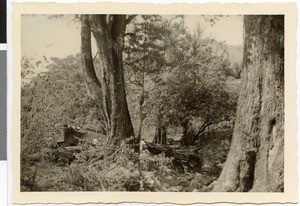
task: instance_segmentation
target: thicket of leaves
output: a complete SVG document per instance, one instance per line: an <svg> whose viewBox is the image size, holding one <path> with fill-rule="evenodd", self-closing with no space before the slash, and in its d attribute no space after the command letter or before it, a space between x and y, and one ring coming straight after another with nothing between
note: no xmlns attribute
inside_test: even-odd
<svg viewBox="0 0 300 206"><path fill-rule="evenodd" d="M235 78L239 78L239 69L238 65L231 65L227 58L226 45L222 42L215 41L213 38L205 37L199 26L196 31L192 32L185 27L180 15L168 20L155 15L149 16L145 15L133 22L132 34L126 37L125 51L126 81L127 79L130 106L134 119L138 119L139 113L138 104L143 94L143 117L146 128L153 127L157 116L161 115L164 123L172 127L176 127L181 126L182 122L198 120L195 122L201 122L194 126L199 128L202 123L208 122L217 123L231 120L235 112L237 97L237 93L226 86L227 77L231 76Z"/></svg>
<svg viewBox="0 0 300 206"><path fill-rule="evenodd" d="M95 103L87 96L83 79L80 69L80 58L78 54L77 56L70 56L63 59L52 58L51 62L47 67L45 72L35 72L40 68L31 68L33 73L37 73L28 83L24 83L21 89L21 142L22 156L28 153L31 154L40 151L41 148L48 147L52 144L60 133L58 125L64 124L77 125L83 127L87 126L96 128L102 125L101 124Z"/></svg>

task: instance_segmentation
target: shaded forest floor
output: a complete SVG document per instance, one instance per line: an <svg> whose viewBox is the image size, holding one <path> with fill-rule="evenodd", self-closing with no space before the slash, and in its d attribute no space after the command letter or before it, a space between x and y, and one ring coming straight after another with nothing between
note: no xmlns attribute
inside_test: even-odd
<svg viewBox="0 0 300 206"><path fill-rule="evenodd" d="M108 157L104 156L107 152L100 143L95 149L92 155L88 149L80 153L75 154L76 159L71 153L61 154L49 149L42 150L38 157L33 157L22 162L21 168L21 191L159 191L182 192L206 192L212 190L209 186L213 181L217 179L221 172L229 150L232 130L222 130L224 131L212 132L208 135L204 134L202 138L198 141L196 146L181 146L176 144L168 146L178 153L186 155L197 151L197 155L201 157L202 165L201 170L196 172L187 170L180 171L176 167L172 166L172 158L167 157L163 154L155 155L147 154L143 156L135 152L133 148L128 148L128 145L124 144L116 151Z"/></svg>

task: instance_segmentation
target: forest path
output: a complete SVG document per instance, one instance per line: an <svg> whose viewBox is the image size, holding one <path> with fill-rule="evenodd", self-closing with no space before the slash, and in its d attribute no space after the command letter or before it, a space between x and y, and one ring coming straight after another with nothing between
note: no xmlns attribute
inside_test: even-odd
<svg viewBox="0 0 300 206"><path fill-rule="evenodd" d="M217 179L222 171L223 165L226 160L230 145L232 130L224 130L220 131L212 132L208 135L203 135L197 146L181 146L177 144L173 145L168 145L175 152L186 156L191 155L199 155L203 161L202 170L194 172L185 167L184 172L181 171L180 164L175 165L175 168L171 166L165 167L165 162L161 162L162 157L158 155L153 155L148 157L151 161L160 163L162 165L156 165L157 168L152 168L156 166L146 168L141 172L144 177L147 184L146 189L153 191L182 192L206 192L212 189L208 186ZM188 163L192 164L194 163L190 162Z"/></svg>

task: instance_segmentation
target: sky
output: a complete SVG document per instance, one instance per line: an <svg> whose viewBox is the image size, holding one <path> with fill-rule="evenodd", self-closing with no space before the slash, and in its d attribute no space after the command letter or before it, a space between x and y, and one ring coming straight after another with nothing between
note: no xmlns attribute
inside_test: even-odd
<svg viewBox="0 0 300 206"><path fill-rule="evenodd" d="M40 57L45 55L47 57L57 57L62 58L71 55L76 54L80 52L80 24L73 21L69 17L61 18L49 18L49 16L43 15L23 15L22 17L21 34L22 56L33 57ZM230 16L221 18L212 26L204 20L203 16L193 15L188 15L184 17L185 25L192 31L196 29L198 24L205 31L204 35L209 35L219 41L226 41L227 44L232 45L243 45L243 21L242 16ZM96 49L94 45L93 47L94 51Z"/></svg>
<svg viewBox="0 0 300 206"><path fill-rule="evenodd" d="M243 43L243 17L241 16L233 16L223 17L216 21L214 25L212 26L207 22L206 22L202 16L200 17L197 15L188 15L186 16L185 17L185 25L191 29L191 30L195 30L198 24L200 24L201 28L203 28L206 34L208 35L212 35L212 37L219 41L225 41L230 45L242 45Z"/></svg>

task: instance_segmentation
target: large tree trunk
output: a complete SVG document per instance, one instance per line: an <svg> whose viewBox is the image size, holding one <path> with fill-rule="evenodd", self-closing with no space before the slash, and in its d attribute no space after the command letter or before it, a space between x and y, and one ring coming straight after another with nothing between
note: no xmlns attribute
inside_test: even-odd
<svg viewBox="0 0 300 206"><path fill-rule="evenodd" d="M231 148L223 170L218 180L214 185L213 191L241 191L245 192L249 191L280 192L284 191L284 15L266 16L244 16L244 63L242 75L242 86L240 94L236 120Z"/></svg>
<svg viewBox="0 0 300 206"><path fill-rule="evenodd" d="M94 86L89 89L98 94L94 96L97 101L101 102L101 110L107 122L108 138L108 143L118 145L122 139L134 136L133 129L128 109L126 97L124 77L122 54L123 50L125 29L128 22L129 18L126 19L126 15L82 15L82 33L86 34L86 39L82 38L82 49L83 63L85 68L90 68L92 75L85 75L87 78L86 82L96 82L94 79L98 80L97 87L98 90L93 90ZM95 38L98 49L100 65L100 69L94 69L92 64L86 64L91 61L90 54L86 55L88 58L85 57L86 51L88 42L87 35L87 26L92 32ZM86 84L89 85L93 85L90 83ZM98 93L94 91L100 91Z"/></svg>

